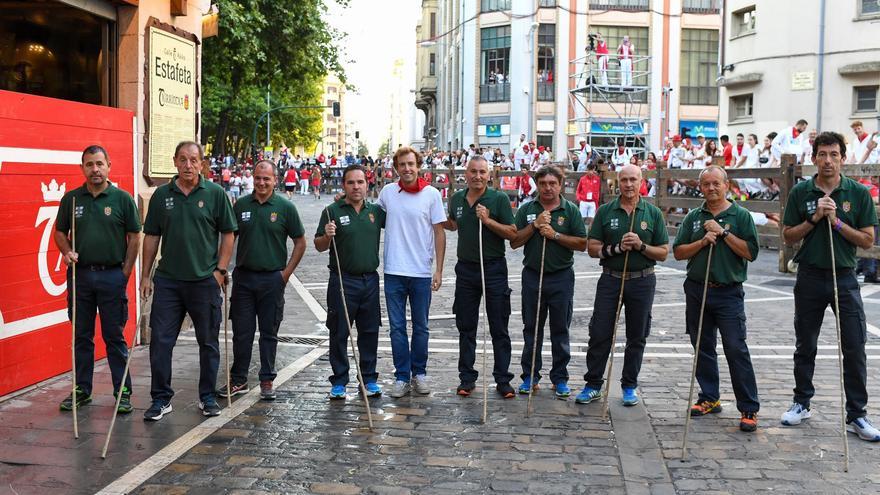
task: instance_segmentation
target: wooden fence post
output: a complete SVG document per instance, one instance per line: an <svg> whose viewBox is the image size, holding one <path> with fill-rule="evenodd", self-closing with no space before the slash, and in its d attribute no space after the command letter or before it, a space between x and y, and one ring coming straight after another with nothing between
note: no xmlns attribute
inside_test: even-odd
<svg viewBox="0 0 880 495"><path fill-rule="evenodd" d="M795 184L796 176L796 160L794 155L788 154L782 156L780 171L779 186L780 192L779 196L780 206L779 237L779 271L783 273L788 273L788 263L793 257L795 252L793 247L786 244L782 235L784 215L789 193Z"/></svg>

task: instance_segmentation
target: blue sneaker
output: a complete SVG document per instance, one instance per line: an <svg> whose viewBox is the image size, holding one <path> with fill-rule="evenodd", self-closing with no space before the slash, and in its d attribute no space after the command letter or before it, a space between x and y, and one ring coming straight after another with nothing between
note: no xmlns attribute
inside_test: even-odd
<svg viewBox="0 0 880 495"><path fill-rule="evenodd" d="M523 381L518 390L520 394L529 394L530 389L531 385L531 378L527 376ZM539 380L535 382L533 387L536 392L539 388Z"/></svg>
<svg viewBox="0 0 880 495"><path fill-rule="evenodd" d="M570 389L566 382L560 382L554 385L555 390L555 394L557 398L562 399L569 398L571 390Z"/></svg>
<svg viewBox="0 0 880 495"><path fill-rule="evenodd" d="M872 425L866 417L861 417L850 421L847 425L847 431L855 433L860 439L872 442L880 442L880 431Z"/></svg>
<svg viewBox="0 0 880 495"><path fill-rule="evenodd" d="M576 397L575 402L581 404L586 404L596 400L600 399L602 395L601 389L596 389L585 385L583 389Z"/></svg>
<svg viewBox="0 0 880 495"><path fill-rule="evenodd" d="M369 382L365 384L365 388L367 393L367 397L378 397L382 395L382 390L380 386L375 382Z"/></svg>
<svg viewBox="0 0 880 495"><path fill-rule="evenodd" d="M635 388L624 387L622 390L623 395L622 400L623 405L629 407L637 405L640 401L639 397Z"/></svg>
<svg viewBox="0 0 880 495"><path fill-rule="evenodd" d="M329 394L329 398L332 400L343 400L346 398L345 385L333 385Z"/></svg>

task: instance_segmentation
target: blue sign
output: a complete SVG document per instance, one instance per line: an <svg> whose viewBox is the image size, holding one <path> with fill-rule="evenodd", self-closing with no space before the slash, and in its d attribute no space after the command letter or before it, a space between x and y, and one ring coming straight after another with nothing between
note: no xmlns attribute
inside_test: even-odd
<svg viewBox="0 0 880 495"><path fill-rule="evenodd" d="M707 138L718 138L718 126L716 121L705 121L683 120L679 124L682 137L696 138L698 134L702 134ZM686 131L683 129L685 128L689 129Z"/></svg>
<svg viewBox="0 0 880 495"><path fill-rule="evenodd" d="M491 124L486 126L486 133L487 137L501 137L501 124Z"/></svg>
<svg viewBox="0 0 880 495"><path fill-rule="evenodd" d="M590 132L593 134L607 134L611 135L615 134L626 135L639 135L644 134L644 129L641 123L607 122L602 122L592 121Z"/></svg>

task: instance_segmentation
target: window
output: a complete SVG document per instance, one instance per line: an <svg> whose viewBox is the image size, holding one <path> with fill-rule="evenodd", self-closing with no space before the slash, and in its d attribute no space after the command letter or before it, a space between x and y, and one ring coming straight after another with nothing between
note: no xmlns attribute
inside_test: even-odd
<svg viewBox="0 0 880 495"><path fill-rule="evenodd" d="M429 75L431 76L435 76L436 74L436 54L434 53L430 53L429 56Z"/></svg>
<svg viewBox="0 0 880 495"><path fill-rule="evenodd" d="M547 7L551 8L556 7L557 4L556 0L539 0L539 7Z"/></svg>
<svg viewBox="0 0 880 495"><path fill-rule="evenodd" d="M682 29L682 46L680 76L681 103L693 105L718 105L718 89L715 82L717 73L719 32L715 30L695 29Z"/></svg>
<svg viewBox="0 0 880 495"><path fill-rule="evenodd" d="M537 97L538 101L554 101L555 61L555 54L556 28L555 24L541 24L538 29L537 50Z"/></svg>
<svg viewBox="0 0 880 495"><path fill-rule="evenodd" d="M327 89L327 93L330 94L336 94L337 92L337 88L334 86L328 86Z"/></svg>
<svg viewBox="0 0 880 495"><path fill-rule="evenodd" d="M860 6L859 15L862 16L869 16L880 15L880 3L876 0L859 0L859 8Z"/></svg>
<svg viewBox="0 0 880 495"><path fill-rule="evenodd" d="M731 25L731 29L733 37L736 37L754 33L756 26L756 10L754 6L752 6L732 13Z"/></svg>
<svg viewBox="0 0 880 495"><path fill-rule="evenodd" d="M553 133L538 133L536 136L536 146L542 146L552 149L553 143Z"/></svg>
<svg viewBox="0 0 880 495"><path fill-rule="evenodd" d="M651 53L650 48L649 27L611 26L592 25L591 31L600 33L606 41L610 54L608 76L610 85L619 84L620 75L619 66L615 61L617 50L623 40L623 36L628 36L632 45L636 59L633 68L633 85L638 86L647 86L650 82L647 73L649 69L647 60L638 60L639 58ZM647 102L647 90L630 95L617 95L611 94L607 95L609 102Z"/></svg>
<svg viewBox="0 0 880 495"><path fill-rule="evenodd" d="M0 9L0 89L73 101L101 105L113 105L115 101L115 62L116 58L115 23L80 9L64 5L60 2L2 2Z"/></svg>
<svg viewBox="0 0 880 495"><path fill-rule="evenodd" d="M751 121L753 118L753 94L745 94L731 97L730 100L730 105L729 118L730 122L745 121Z"/></svg>
<svg viewBox="0 0 880 495"><path fill-rule="evenodd" d="M719 0L683 0L683 11L689 13L719 13Z"/></svg>
<svg viewBox="0 0 880 495"><path fill-rule="evenodd" d="M430 24L429 28L430 34L430 38L432 39L436 38L436 13L431 12L433 13L430 13Z"/></svg>
<svg viewBox="0 0 880 495"><path fill-rule="evenodd" d="M511 7L511 0L481 0L481 12L487 12L505 10L509 10Z"/></svg>
<svg viewBox="0 0 880 495"><path fill-rule="evenodd" d="M511 37L511 26L499 26L501 27L485 28L481 29L481 83L480 102L509 101L509 72Z"/></svg>
<svg viewBox="0 0 880 495"><path fill-rule="evenodd" d="M590 0L590 9L595 10L631 10L633 11L648 10L649 2L648 0Z"/></svg>
<svg viewBox="0 0 880 495"><path fill-rule="evenodd" d="M854 87L854 113L873 113L878 111L878 107L877 103L878 97L878 85L872 86L860 86Z"/></svg>

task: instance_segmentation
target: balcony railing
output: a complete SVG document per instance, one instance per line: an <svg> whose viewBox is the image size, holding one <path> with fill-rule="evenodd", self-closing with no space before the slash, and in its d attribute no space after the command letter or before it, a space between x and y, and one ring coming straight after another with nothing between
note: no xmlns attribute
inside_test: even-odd
<svg viewBox="0 0 880 495"><path fill-rule="evenodd" d="M637 11L648 10L649 6L649 0L590 0L590 10L620 10Z"/></svg>
<svg viewBox="0 0 880 495"><path fill-rule="evenodd" d="M537 101L555 101L555 82L547 82L537 81Z"/></svg>
<svg viewBox="0 0 880 495"><path fill-rule="evenodd" d="M510 83L504 82L506 83L486 84L480 85L480 103L497 102L505 102L510 100Z"/></svg>

